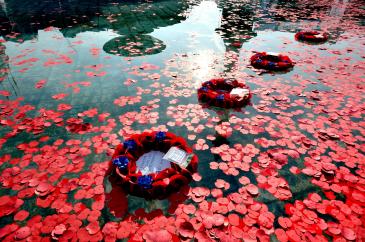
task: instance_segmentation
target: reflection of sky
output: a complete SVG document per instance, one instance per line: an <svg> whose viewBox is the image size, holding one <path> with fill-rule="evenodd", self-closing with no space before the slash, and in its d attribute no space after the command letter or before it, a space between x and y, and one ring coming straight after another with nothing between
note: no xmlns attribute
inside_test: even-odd
<svg viewBox="0 0 365 242"><path fill-rule="evenodd" d="M6 4L5 0L0 0L0 6L4 12L7 12L6 8Z"/></svg>
<svg viewBox="0 0 365 242"><path fill-rule="evenodd" d="M195 41L206 43L206 47L215 51L224 51L223 42L220 37L214 30L220 25L220 21L221 11L217 6L215 2L205 1L198 5L193 8L190 13L187 19L181 23L171 26L155 30L152 34L153 36L158 38L167 42L167 44L171 44L170 48L185 46L190 43L189 39L193 34L199 38ZM187 49L182 50L186 51Z"/></svg>
<svg viewBox="0 0 365 242"><path fill-rule="evenodd" d="M215 30L220 25L221 11L215 2L207 1L203 1L192 9L187 20L175 25L164 28L158 29L152 33L153 36L162 40L166 44L169 51L182 53L193 52L195 56L189 55L188 60L190 64L187 68L191 69L192 74L195 80L202 80L213 76L209 76L209 74L212 70L210 66L214 65L215 55L223 55L225 50L223 41L220 36ZM197 44L200 48L195 48ZM195 68L199 66L199 70ZM199 81L196 85L200 84Z"/></svg>

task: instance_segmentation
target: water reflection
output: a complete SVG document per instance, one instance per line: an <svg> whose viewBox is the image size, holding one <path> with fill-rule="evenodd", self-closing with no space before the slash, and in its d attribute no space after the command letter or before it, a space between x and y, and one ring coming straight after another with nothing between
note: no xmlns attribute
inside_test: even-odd
<svg viewBox="0 0 365 242"><path fill-rule="evenodd" d="M225 74L231 77L230 72L234 72L238 70L238 64L240 48L242 47L243 43L256 36L257 35L253 29L254 17L254 10L251 1L228 1L222 0L218 2L218 7L222 10L221 24L217 31L221 36L224 42L226 51L225 54Z"/></svg>
<svg viewBox="0 0 365 242"><path fill-rule="evenodd" d="M222 13L221 20L221 24L219 28L217 28L217 32L221 35L227 49L230 50L234 50L238 49L242 46L243 42L247 41L253 37L257 35L253 30L254 16L255 13L252 7L251 1L239 1L235 2L222 0L223 1L218 1L218 8L220 8Z"/></svg>
<svg viewBox="0 0 365 242"><path fill-rule="evenodd" d="M318 28L321 29L325 29L329 32L331 33L331 41L335 41L339 38L341 34L345 32L341 26L340 26L344 16L346 10L348 6L349 2L348 0L334 0L331 5L331 9L329 11L328 15L323 18L319 24Z"/></svg>
<svg viewBox="0 0 365 242"><path fill-rule="evenodd" d="M72 49L69 53L75 54L77 61L77 66L95 65L95 60L86 57L85 47L102 49L99 60L106 64L112 64L125 65L118 59L114 59L106 54L134 57L152 55L148 61L159 63L175 54L180 54L184 63L184 69L188 80L192 77L195 83L190 83L197 88L202 82L215 77L232 77L236 78L241 74L239 66L243 61L247 60L246 49L267 50L262 41L256 46L256 39L266 34L263 30L279 30L291 39L291 33L313 24L314 20L308 19L304 21L289 21L284 18L282 9L291 9L295 10L301 8L304 4L299 1L262 0L258 1L230 1L226 0L206 1L169 1L139 2L131 1L115 2L107 0L80 1L77 5L72 1L35 1L25 0L21 7L13 1L2 1L0 32L5 39L9 41L5 44L11 56L20 54L18 46L11 43L16 40L38 38L26 44L37 49L43 48L53 49L57 46L64 53ZM342 19L349 2L336 0L332 7L322 10L316 5L310 7L313 11L326 12L330 13L329 20L323 18L322 23ZM271 51L275 51L279 41L275 40L274 36L278 31L269 35ZM62 73L70 72L76 67L76 63L69 68L62 66ZM41 67L37 70L37 75L47 75L48 71ZM120 75L117 68L109 68L108 72ZM62 29L41 29L52 25ZM303 11L298 11L298 19L304 18ZM44 60L41 53L36 52L37 58ZM342 29L336 25L331 25L336 27L339 34ZM19 69L11 65L15 73ZM135 59L136 64L141 61ZM15 81L18 75L14 74ZM30 14L24 14L27 10ZM59 40L57 44L54 38Z"/></svg>
<svg viewBox="0 0 365 242"><path fill-rule="evenodd" d="M16 97L18 94L18 87L17 83L12 74L11 71L9 64L9 57L6 53L6 47L1 41L0 44L0 83L7 81L7 82L11 88L11 89Z"/></svg>
<svg viewBox="0 0 365 242"><path fill-rule="evenodd" d="M39 30L50 26L54 26L60 28L65 37L75 37L78 33L86 31L97 31L111 29L120 34L126 35L146 33L151 33L155 28L171 25L180 22L186 18L182 13L189 7L189 3L183 0L173 1L163 0L151 2L139 1L127 1L99 0L83 0L75 2L70 0L51 1L35 0L24 0L21 5L17 1L11 0L3 0L1 5L0 18L1 27L0 34L8 39L22 39L26 40L31 39L36 36Z"/></svg>
<svg viewBox="0 0 365 242"><path fill-rule="evenodd" d="M5 52L6 48L4 44L0 42L0 82L6 79L7 75L8 75L9 69L8 62L9 58L6 54Z"/></svg>
<svg viewBox="0 0 365 242"><path fill-rule="evenodd" d="M132 35L117 37L111 40L104 44L103 49L106 53L117 55L126 56L143 56L148 55L157 54L163 51L167 46L160 40L149 35L138 34L136 35Z"/></svg>
<svg viewBox="0 0 365 242"><path fill-rule="evenodd" d="M294 33L306 29L320 30L330 32L332 43L336 41L345 30L341 27L341 23L349 6L350 2L347 0L333 0L330 4L318 2L313 2L312 4L302 1L265 0L260 0L257 8L255 8L255 16L262 15L260 18L255 19L254 24L254 31L261 31L270 30L288 32ZM287 12L291 12L296 13L290 17L294 19L288 19L288 17L282 14ZM318 16L315 18L312 16Z"/></svg>

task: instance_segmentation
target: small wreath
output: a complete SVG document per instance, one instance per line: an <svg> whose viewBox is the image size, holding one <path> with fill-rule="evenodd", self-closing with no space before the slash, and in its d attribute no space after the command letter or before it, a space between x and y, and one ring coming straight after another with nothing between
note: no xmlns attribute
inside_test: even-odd
<svg viewBox="0 0 365 242"><path fill-rule="evenodd" d="M321 43L327 41L329 37L329 34L327 33L322 33L318 31L301 31L295 34L295 39L299 41L304 41L316 43Z"/></svg>
<svg viewBox="0 0 365 242"><path fill-rule="evenodd" d="M248 86L233 79L226 79L220 78L222 79L213 79L202 84L201 88L198 89L198 98L200 101L212 106L227 108L236 108L245 106L248 103L251 96ZM238 95L237 93L232 93L235 91L241 92L242 95Z"/></svg>
<svg viewBox="0 0 365 242"><path fill-rule="evenodd" d="M122 144L117 146L111 161L111 176L121 185L131 194L149 199L155 199L153 198L163 199L172 193L177 191L183 186L189 183L192 178L192 174L196 171L197 167L198 159L196 155L192 153L192 149L189 147L184 139L169 132L144 132L140 134L133 135ZM164 153L168 152L171 147L179 148L189 154L191 159L187 167L183 167L175 163L170 162L171 167L155 173L151 173L142 175L142 172L138 170L137 161L142 155L152 151L158 151Z"/></svg>
<svg viewBox="0 0 365 242"><path fill-rule="evenodd" d="M254 67L258 69L262 69L276 71L283 71L288 69L294 66L294 64L290 58L288 56L280 54L274 53L270 53L263 52L255 54L251 58L251 65Z"/></svg>

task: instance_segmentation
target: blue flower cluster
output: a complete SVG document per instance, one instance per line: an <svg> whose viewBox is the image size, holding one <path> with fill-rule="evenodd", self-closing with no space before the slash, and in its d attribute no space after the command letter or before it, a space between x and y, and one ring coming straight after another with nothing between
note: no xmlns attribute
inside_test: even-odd
<svg viewBox="0 0 365 242"><path fill-rule="evenodd" d="M159 142L163 141L166 137L166 133L162 131L160 131L156 133L156 137L155 138L157 142Z"/></svg>
<svg viewBox="0 0 365 242"><path fill-rule="evenodd" d="M269 68L275 68L276 67L276 63L272 62L269 62L268 65Z"/></svg>
<svg viewBox="0 0 365 242"><path fill-rule="evenodd" d="M207 92L208 90L208 88L206 87L201 87L200 90L204 92Z"/></svg>
<svg viewBox="0 0 365 242"><path fill-rule="evenodd" d="M153 180L151 176L149 175L145 175L138 177L138 185L145 189L149 189L152 188L152 182Z"/></svg>
<svg viewBox="0 0 365 242"><path fill-rule="evenodd" d="M219 101L223 101L224 99L224 94L219 94L221 95L216 96L216 99Z"/></svg>
<svg viewBox="0 0 365 242"><path fill-rule="evenodd" d="M124 141L123 145L126 149L130 150L134 150L135 149L137 145L135 141L133 140L128 140Z"/></svg>
<svg viewBox="0 0 365 242"><path fill-rule="evenodd" d="M113 165L117 166L119 169L120 170L124 170L126 169L129 162L128 158L124 156L122 156L115 158L113 161Z"/></svg>

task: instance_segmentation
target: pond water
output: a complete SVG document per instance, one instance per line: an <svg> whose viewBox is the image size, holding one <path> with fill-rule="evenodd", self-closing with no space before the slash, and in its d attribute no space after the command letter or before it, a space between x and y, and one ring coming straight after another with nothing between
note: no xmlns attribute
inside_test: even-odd
<svg viewBox="0 0 365 242"><path fill-rule="evenodd" d="M200 1L196 0L127 1L109 0L74 1L0 0L0 240L121 241L310 241L365 241L365 172L364 139L365 5L361 0L290 1L270 0L237 1L233 0ZM108 169L115 147L132 135L145 131L168 131L184 138L199 159L198 168L188 185L164 199L146 199L131 195L108 179ZM250 104L238 109L224 109L205 105L198 100L197 91L202 83L214 78L232 78L246 84L251 90ZM295 66L287 71L276 72L254 69L250 63L250 57L258 52L276 52L289 56ZM320 30L330 34L328 41L314 44L295 40L294 34L302 30Z"/></svg>

